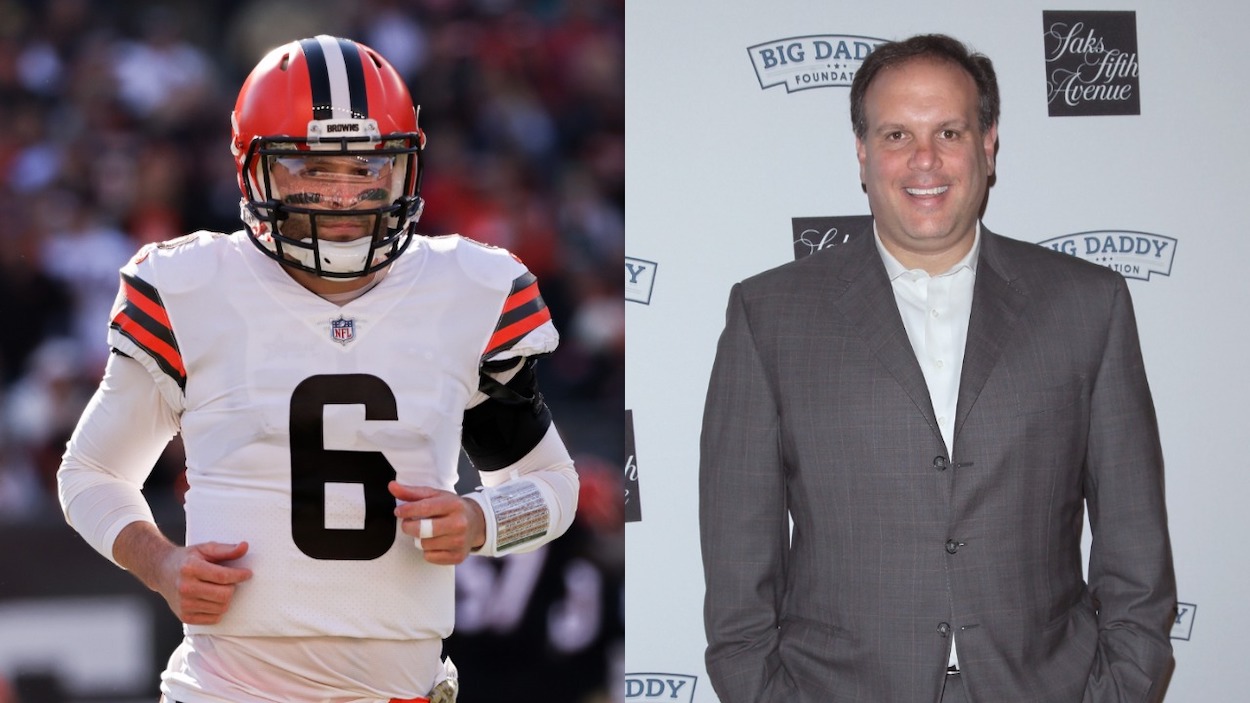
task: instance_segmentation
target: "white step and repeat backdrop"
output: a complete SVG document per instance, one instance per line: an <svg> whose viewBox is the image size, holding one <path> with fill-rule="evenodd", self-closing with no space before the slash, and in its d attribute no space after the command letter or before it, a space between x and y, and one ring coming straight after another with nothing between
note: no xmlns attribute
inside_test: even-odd
<svg viewBox="0 0 1250 703"><path fill-rule="evenodd" d="M849 79L873 43L931 31L951 34L994 59L1003 96L997 174L984 220L996 232L1045 245L1115 268L1129 278L1160 423L1167 465L1167 491L1181 611L1173 632L1177 665L1166 700L1170 703L1250 701L1245 669L1250 657L1250 465L1250 366L1247 362L1250 242L1246 213L1250 195L1250 5L1234 0L1062 2L971 0L957 3L706 0L632 0L626 5L627 233L626 259L628 460L626 701L716 701L703 666L702 576L697 527L697 461L702 404L729 288L744 277L838 242L838 231L869 211L860 184L848 114Z"/></svg>

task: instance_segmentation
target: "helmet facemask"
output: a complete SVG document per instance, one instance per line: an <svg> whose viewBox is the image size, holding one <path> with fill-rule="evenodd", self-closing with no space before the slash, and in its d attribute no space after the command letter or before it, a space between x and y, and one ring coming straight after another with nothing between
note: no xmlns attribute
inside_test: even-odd
<svg viewBox="0 0 1250 703"><path fill-rule="evenodd" d="M258 137L252 141L241 167L245 196L241 210L259 248L283 264L332 280L362 277L386 266L409 246L424 204L418 194L422 169L421 154L422 136L419 132L392 134L380 138L374 120L317 120L309 124L309 138ZM345 132L354 135L317 138L317 134Z"/></svg>

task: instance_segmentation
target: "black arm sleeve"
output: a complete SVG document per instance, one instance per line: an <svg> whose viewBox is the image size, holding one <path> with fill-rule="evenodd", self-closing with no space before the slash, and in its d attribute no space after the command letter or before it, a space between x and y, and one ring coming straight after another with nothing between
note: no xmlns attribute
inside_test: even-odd
<svg viewBox="0 0 1250 703"><path fill-rule="evenodd" d="M522 368L504 385L487 374L504 370L515 364L515 359L499 364L485 363L480 373L479 390L488 396L487 400L466 411L463 419L462 446L475 467L481 471L493 471L515 463L533 449L544 437L551 423L551 413L537 387L536 358L526 358L521 362Z"/></svg>

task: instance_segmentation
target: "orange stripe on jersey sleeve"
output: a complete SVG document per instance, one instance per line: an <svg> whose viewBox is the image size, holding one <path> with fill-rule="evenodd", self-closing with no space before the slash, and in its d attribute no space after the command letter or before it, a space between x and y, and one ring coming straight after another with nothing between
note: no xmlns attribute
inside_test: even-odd
<svg viewBox="0 0 1250 703"><path fill-rule="evenodd" d="M494 332L487 344L482 358L486 358L506 349L543 324L551 320L550 312L541 296L536 278L532 272L526 271L513 280L510 292L505 300Z"/></svg>
<svg viewBox="0 0 1250 703"><path fill-rule="evenodd" d="M156 288L138 276L122 273L120 295L110 325L150 355L164 373L176 381L180 387L185 387L186 373L184 362L166 309Z"/></svg>
<svg viewBox="0 0 1250 703"><path fill-rule="evenodd" d="M172 327L164 307L160 303L151 299L128 281L123 280L123 285L126 301L134 305L168 330Z"/></svg>
<svg viewBox="0 0 1250 703"><path fill-rule="evenodd" d="M531 284L520 290L511 294L506 300L503 311L507 313L539 297L539 289L536 280Z"/></svg>
<svg viewBox="0 0 1250 703"><path fill-rule="evenodd" d="M123 311L117 314L114 319L114 325L123 333L142 348L151 353L162 367L167 367L176 372L175 380L185 380L186 373L180 351L154 335Z"/></svg>
<svg viewBox="0 0 1250 703"><path fill-rule="evenodd" d="M517 322L497 330L488 343L484 357L506 348L509 345L519 340L543 324L551 320L550 310L545 307Z"/></svg>

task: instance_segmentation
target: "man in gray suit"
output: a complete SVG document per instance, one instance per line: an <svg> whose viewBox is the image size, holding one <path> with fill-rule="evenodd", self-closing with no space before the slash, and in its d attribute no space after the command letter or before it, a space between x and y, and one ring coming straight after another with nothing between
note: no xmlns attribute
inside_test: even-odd
<svg viewBox="0 0 1250 703"><path fill-rule="evenodd" d="M707 671L722 703L953 702L980 703L1158 701L1173 665L1169 633L1175 607L1175 586L1165 509L1161 449L1128 289L1120 274L1069 256L993 234L979 224L997 147L998 90L992 63L947 36L929 35L881 45L865 61L850 91L860 172L874 219L872 228L840 245L735 284L708 391L701 446L700 525L706 576ZM1093 532L1087 583L1082 574L1081 533L1085 509Z"/></svg>

